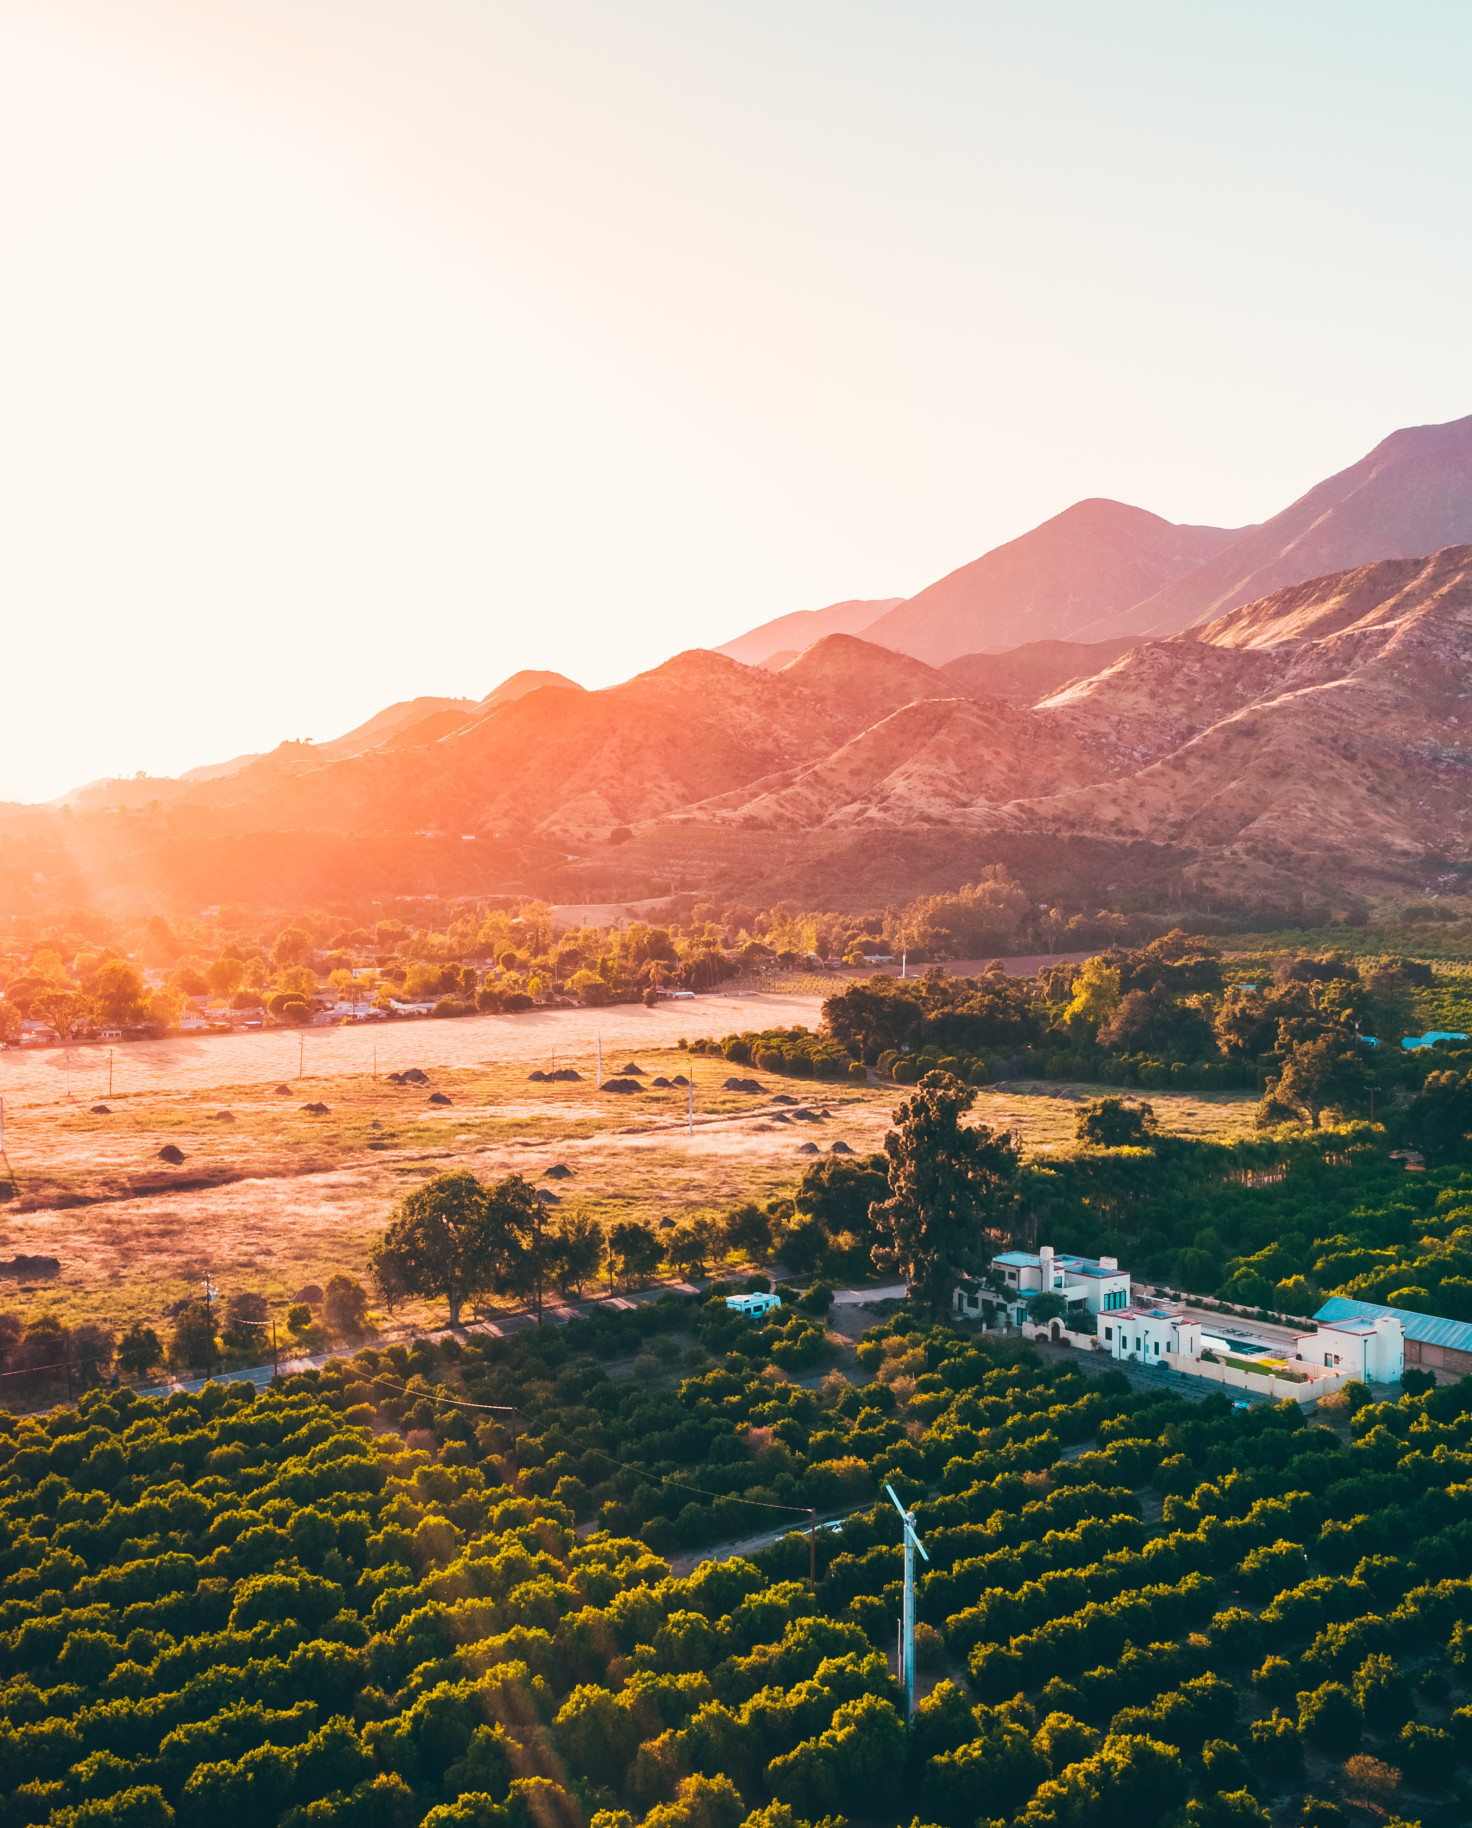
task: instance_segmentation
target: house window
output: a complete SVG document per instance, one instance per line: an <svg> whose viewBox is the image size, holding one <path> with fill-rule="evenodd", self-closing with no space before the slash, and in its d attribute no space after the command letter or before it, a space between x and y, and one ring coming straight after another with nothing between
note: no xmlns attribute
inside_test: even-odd
<svg viewBox="0 0 1472 1828"><path fill-rule="evenodd" d="M1106 1342L1112 1342L1113 1338L1113 1330L1111 1326L1104 1329L1104 1335Z"/></svg>
<svg viewBox="0 0 1472 1828"><path fill-rule="evenodd" d="M1332 1353L1324 1353L1324 1363L1326 1367L1332 1367L1334 1360Z"/></svg>
<svg viewBox="0 0 1472 1828"><path fill-rule="evenodd" d="M1160 1346L1158 1341L1155 1342L1153 1347L1154 1355L1158 1356L1160 1352Z"/></svg>

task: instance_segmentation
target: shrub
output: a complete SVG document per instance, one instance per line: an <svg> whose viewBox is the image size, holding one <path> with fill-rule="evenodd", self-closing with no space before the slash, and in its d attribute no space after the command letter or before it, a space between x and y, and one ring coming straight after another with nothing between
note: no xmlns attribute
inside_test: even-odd
<svg viewBox="0 0 1472 1828"><path fill-rule="evenodd" d="M1354 1696L1341 1682L1326 1682L1314 1691L1300 1691L1298 1698L1298 1726L1303 1738L1320 1750L1331 1754L1348 1752L1359 1739L1362 1721Z"/></svg>

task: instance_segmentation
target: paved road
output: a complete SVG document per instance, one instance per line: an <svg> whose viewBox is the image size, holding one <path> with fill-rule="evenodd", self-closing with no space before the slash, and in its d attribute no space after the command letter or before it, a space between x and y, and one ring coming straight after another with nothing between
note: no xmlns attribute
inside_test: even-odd
<svg viewBox="0 0 1472 1828"><path fill-rule="evenodd" d="M589 1318L596 1310L626 1312L670 1292L697 1294L702 1290L695 1282L669 1281L624 1295L592 1297L569 1303L547 1303L544 1309L544 1324L564 1324L574 1318ZM447 1338L508 1337L537 1327L535 1311L527 1309L497 1315L495 1321L477 1321L457 1331L446 1326L410 1336L437 1341ZM259 1389L269 1385L274 1374L271 1364L215 1373L215 1378L163 1379L138 1387L140 1395L165 1396L177 1390L197 1393L208 1382L253 1382ZM282 1356L279 1368L282 1376L321 1366L343 1353ZM872 1290L844 1290L836 1292L835 1301L853 1306L894 1293L883 1288ZM806 1388L818 1388L827 1370L818 1370L790 1380ZM740 1279L753 1273L750 1266L734 1268L727 1279Z"/></svg>

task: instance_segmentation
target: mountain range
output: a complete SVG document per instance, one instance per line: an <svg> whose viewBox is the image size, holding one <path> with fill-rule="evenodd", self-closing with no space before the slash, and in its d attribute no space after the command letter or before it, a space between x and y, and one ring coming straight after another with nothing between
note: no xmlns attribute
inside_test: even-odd
<svg viewBox="0 0 1472 1828"><path fill-rule="evenodd" d="M1053 895L1129 884L1237 895L1302 890L1356 896L1457 887L1472 870L1467 827L1472 671L1472 419L1402 431L1262 525L1240 530L1179 526L1114 502L1087 500L906 600L848 602L766 623L718 651L692 650L613 688L589 693L559 673L520 673L485 697L406 700L329 744L290 744L171 780L94 783L57 808L8 808L0 818L0 884L34 900L36 878L77 900L117 897L169 903L373 893L531 891L563 898L716 885L858 906L963 880L987 861L1006 861Z"/></svg>

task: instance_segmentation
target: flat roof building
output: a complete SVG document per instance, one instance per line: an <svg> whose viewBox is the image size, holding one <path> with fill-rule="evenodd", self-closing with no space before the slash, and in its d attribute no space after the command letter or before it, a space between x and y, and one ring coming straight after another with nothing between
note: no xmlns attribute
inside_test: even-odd
<svg viewBox="0 0 1472 1828"><path fill-rule="evenodd" d="M1435 1371L1443 1370L1455 1376L1472 1374L1472 1323L1338 1296L1327 1299L1313 1317L1320 1329L1350 1321L1371 1322L1386 1318L1398 1322L1403 1336L1403 1364ZM1311 1340L1307 1348L1301 1347L1302 1355L1307 1357L1312 1346ZM1383 1381L1397 1381L1401 1372L1397 1370L1394 1378Z"/></svg>
<svg viewBox="0 0 1472 1828"><path fill-rule="evenodd" d="M1105 1350L1116 1359L1137 1358L1142 1362L1161 1363L1169 1354L1181 1358L1198 1358L1201 1350L1201 1324L1180 1310L1161 1306L1130 1306L1100 1319L1099 1335Z"/></svg>
<svg viewBox="0 0 1472 1828"><path fill-rule="evenodd" d="M1111 1257L1093 1259L1055 1251L1045 1244L1036 1253L1009 1251L993 1257L991 1267L994 1279L1001 1284L1006 1302L1016 1325L1026 1318L1027 1297L1045 1293L1060 1294L1072 1309L1081 1309L1096 1316L1124 1309L1130 1301L1130 1275Z"/></svg>

